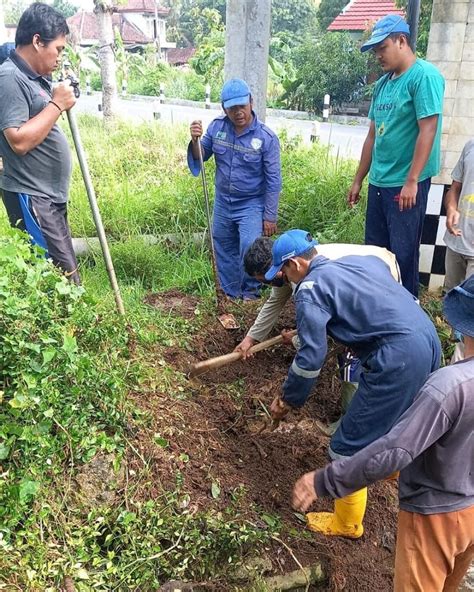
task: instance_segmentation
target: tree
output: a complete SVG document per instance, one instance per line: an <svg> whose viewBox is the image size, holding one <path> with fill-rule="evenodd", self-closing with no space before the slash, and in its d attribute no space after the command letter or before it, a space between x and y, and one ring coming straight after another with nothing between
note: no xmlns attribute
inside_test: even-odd
<svg viewBox="0 0 474 592"><path fill-rule="evenodd" d="M313 29L316 23L316 18L317 12L315 8L314 1L310 0L272 0L272 7L271 22L272 36L283 32L290 33L294 35L302 35L305 31Z"/></svg>
<svg viewBox="0 0 474 592"><path fill-rule="evenodd" d="M355 94L363 88L367 66L367 55L360 52L359 46L351 38L348 32L336 33L338 32L327 33L316 39L308 38L302 46L297 50L295 58L298 85L292 85L292 90L306 109L319 112L322 108L324 95L329 92L332 104L338 104L353 99Z"/></svg>
<svg viewBox="0 0 474 592"><path fill-rule="evenodd" d="M205 13L211 11L221 23L225 23L226 9L226 0L166 0L166 4L170 9L170 13L167 20L167 29L169 38L174 41L180 46L196 46L198 37L203 34L210 34L210 28L206 29L206 25L208 18Z"/></svg>
<svg viewBox="0 0 474 592"><path fill-rule="evenodd" d="M429 35L430 29L433 0L421 0L420 7L420 14L418 34L416 52L421 57L425 57L427 49ZM408 0L397 0L397 7L407 10Z"/></svg>
<svg viewBox="0 0 474 592"><path fill-rule="evenodd" d="M113 0L94 0L94 12L96 13L99 32L99 59L101 71L102 87L103 92L102 101L102 109L104 117L106 121L111 119L117 114L117 95L116 66L113 48L114 42L114 35L112 19L113 10L114 10Z"/></svg>
<svg viewBox="0 0 474 592"><path fill-rule="evenodd" d="M198 46L198 50L191 60L191 65L197 74L203 76L208 83L213 82L216 84L223 82L222 77L224 68L225 50L225 39L224 26L221 20L220 13L215 9L204 9L201 14L196 37L196 41Z"/></svg>
<svg viewBox="0 0 474 592"><path fill-rule="evenodd" d="M202 17L206 10L211 10L219 14L221 22L225 25L226 13L226 0L165 0L170 12L167 22L169 37L180 45L197 45L197 39L206 19ZM300 35L305 31L312 28L316 21L316 10L314 6L314 0L272 0L272 34L287 32L293 36Z"/></svg>
<svg viewBox="0 0 474 592"><path fill-rule="evenodd" d="M78 7L67 0L53 0L52 7L62 14L66 19L72 16L77 13Z"/></svg>
<svg viewBox="0 0 474 592"><path fill-rule="evenodd" d="M30 2L27 0L0 0L3 4L5 24L13 25L17 25L21 16L25 9L29 6Z"/></svg>
<svg viewBox="0 0 474 592"><path fill-rule="evenodd" d="M325 31L330 24L348 3L348 0L322 0L317 13L317 18L321 29Z"/></svg>

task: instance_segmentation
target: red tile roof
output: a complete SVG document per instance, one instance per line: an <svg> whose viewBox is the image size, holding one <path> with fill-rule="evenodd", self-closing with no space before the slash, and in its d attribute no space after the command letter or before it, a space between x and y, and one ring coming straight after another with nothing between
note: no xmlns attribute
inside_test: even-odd
<svg viewBox="0 0 474 592"><path fill-rule="evenodd" d="M327 28L330 31L346 30L353 31L363 31L369 28L379 19L388 14L397 14L405 17L404 11L397 8L395 2L391 0L351 0Z"/></svg>
<svg viewBox="0 0 474 592"><path fill-rule="evenodd" d="M167 52L167 60L170 64L174 65L178 65L187 64L191 58L192 58L196 51L195 47L187 47L185 48L179 48L169 49Z"/></svg>
<svg viewBox="0 0 474 592"><path fill-rule="evenodd" d="M80 44L84 39L98 41L99 37L99 32L96 14L82 11L77 13L73 16L67 19L68 24L72 34L77 38ZM118 28L123 41L125 45L134 44L143 44L152 43L152 39L147 37L141 30L132 23L126 19L124 15L114 13L112 16L113 22L113 26Z"/></svg>

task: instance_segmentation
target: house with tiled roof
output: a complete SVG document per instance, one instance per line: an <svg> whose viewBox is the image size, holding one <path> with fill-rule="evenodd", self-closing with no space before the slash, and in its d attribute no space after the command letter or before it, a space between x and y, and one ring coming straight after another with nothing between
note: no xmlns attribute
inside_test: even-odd
<svg viewBox="0 0 474 592"><path fill-rule="evenodd" d="M177 48L168 50L167 60L170 65L179 66L183 66L187 65L196 52L196 49L193 47L187 47L183 48Z"/></svg>
<svg viewBox="0 0 474 592"><path fill-rule="evenodd" d="M176 47L175 43L166 40L166 19L169 13L169 9L158 4L153 0L128 0L125 4L117 4L112 17L114 29L119 31L126 49L133 51L139 50L147 45L156 43L160 49L162 58L166 61L168 51ZM97 18L94 13L81 10L67 20L72 35L76 44L85 47L89 47L98 44L99 32Z"/></svg>
<svg viewBox="0 0 474 592"><path fill-rule="evenodd" d="M394 0L351 0L344 8L341 13L337 16L327 28L328 31L349 31L354 38L360 38L367 29L371 28L376 21L388 14L397 14L405 17L404 11L398 8Z"/></svg>

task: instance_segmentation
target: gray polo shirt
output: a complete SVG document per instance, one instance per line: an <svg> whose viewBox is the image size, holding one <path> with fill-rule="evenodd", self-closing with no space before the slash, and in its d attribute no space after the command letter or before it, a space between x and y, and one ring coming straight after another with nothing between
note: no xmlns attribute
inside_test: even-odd
<svg viewBox="0 0 474 592"><path fill-rule="evenodd" d="M8 143L3 132L8 128L18 128L37 115L47 106L52 94L50 83L31 69L28 65L15 51L0 67L0 153L3 159L4 173L0 178L0 187L7 191L30 194L48 198L57 203L63 203L67 201L72 166L70 149L66 138L56 123L43 142L23 156L16 154Z"/></svg>
<svg viewBox="0 0 474 592"><path fill-rule="evenodd" d="M453 180L462 184L462 187L459 199L458 210L460 214L458 227L461 231L461 236L455 236L446 231L444 238L445 244L454 251L462 255L469 257L474 257L474 139L468 141L464 147L461 155L452 173Z"/></svg>
<svg viewBox="0 0 474 592"><path fill-rule="evenodd" d="M433 514L457 511L474 505L474 474L472 468L474 457L474 357L437 370L429 377L412 404L388 433L351 457L336 461L316 473L315 488L318 496L342 497L350 493L400 470L399 487L400 509L421 514Z"/></svg>

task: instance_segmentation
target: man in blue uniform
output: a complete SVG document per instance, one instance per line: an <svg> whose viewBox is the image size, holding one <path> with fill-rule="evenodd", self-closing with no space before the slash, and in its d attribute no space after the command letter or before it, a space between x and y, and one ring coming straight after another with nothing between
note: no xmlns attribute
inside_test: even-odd
<svg viewBox="0 0 474 592"><path fill-rule="evenodd" d="M245 272L243 262L246 251L258 236L270 236L276 232L277 211L281 184L280 149L277 136L258 119L252 108L253 104L250 89L244 80L232 79L224 84L221 95L222 104L225 114L212 121L201 141L204 161L215 155L216 169L213 235L219 279L222 289L229 297L250 300L258 297L260 283ZM190 126L191 140L188 149L188 166L196 177L200 171L198 140L203 134L201 121L194 121Z"/></svg>
<svg viewBox="0 0 474 592"><path fill-rule="evenodd" d="M295 297L298 336L301 343L283 386L283 394L272 402L271 412L274 419L282 419L291 408L301 407L308 397L324 362L327 351L327 335L352 349L361 362L363 369L356 392L339 427L330 441L329 455L334 459L351 456L388 432L400 416L412 403L414 397L432 371L438 368L441 350L439 340L433 324L409 292L394 280L387 265L376 256L348 256L332 261L317 253L315 240L304 230L293 230L284 234L275 242L272 252L272 266L265 276L270 281L281 271L287 280L296 284ZM362 521L365 512L367 488L335 501L335 513L311 514L310 528L328 535L339 535L358 539L363 533Z"/></svg>

